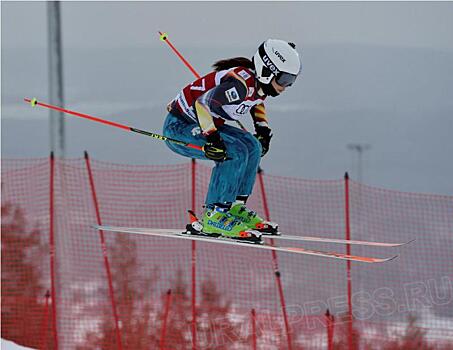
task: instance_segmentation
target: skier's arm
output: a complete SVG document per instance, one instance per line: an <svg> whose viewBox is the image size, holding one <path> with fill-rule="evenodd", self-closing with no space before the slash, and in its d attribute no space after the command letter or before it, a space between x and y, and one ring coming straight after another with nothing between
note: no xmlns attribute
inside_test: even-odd
<svg viewBox="0 0 453 350"><path fill-rule="evenodd" d="M264 156L268 151L270 147L270 142L273 135L268 123L267 117L265 109L264 104L258 104L251 109L252 118L254 123L255 131L256 132L254 136L260 141L262 148L262 152L261 156Z"/></svg>
<svg viewBox="0 0 453 350"><path fill-rule="evenodd" d="M203 134L205 135L209 135L217 130L215 126L213 118L210 111L209 107L203 103L198 99L197 99L195 103L195 108L198 119L199 124Z"/></svg>
<svg viewBox="0 0 453 350"><path fill-rule="evenodd" d="M245 82L241 81L236 77L228 76L222 83L207 92L198 98L195 103L195 108L200 127L204 135L209 135L217 130L214 123L213 113L227 120L231 119L222 107L224 106L238 104L246 98L247 90Z"/></svg>
<svg viewBox="0 0 453 350"><path fill-rule="evenodd" d="M253 122L256 130L257 127L269 127L268 122L267 116L264 104L262 103L253 107L250 112L252 116Z"/></svg>

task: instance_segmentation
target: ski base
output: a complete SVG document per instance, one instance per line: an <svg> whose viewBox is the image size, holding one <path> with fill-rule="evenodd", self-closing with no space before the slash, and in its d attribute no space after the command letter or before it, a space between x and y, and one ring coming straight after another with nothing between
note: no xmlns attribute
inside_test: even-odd
<svg viewBox="0 0 453 350"><path fill-rule="evenodd" d="M92 226L98 230L123 233L147 235L149 236L171 238L186 239L211 243L224 244L270 250L278 251L288 253L292 253L322 257L336 259L353 261L367 263L381 263L395 259L398 256L394 256L387 258L378 258L362 256L356 256L334 252L330 252L307 249L299 247L278 247L265 242L261 244L251 244L250 242L238 241L233 238L201 236L183 233L180 229L159 229L137 228L132 228L112 226L100 226L96 225Z"/></svg>
<svg viewBox="0 0 453 350"><path fill-rule="evenodd" d="M263 240L261 239L261 235L256 235L258 236L253 235L249 237L240 238L223 236L217 233L208 233L201 230L202 227L197 227L199 223L194 221L192 224L187 224L185 231L178 233L174 233L177 235L195 236L200 237L210 238L217 239L222 239L234 242L242 243L255 244L264 244Z"/></svg>

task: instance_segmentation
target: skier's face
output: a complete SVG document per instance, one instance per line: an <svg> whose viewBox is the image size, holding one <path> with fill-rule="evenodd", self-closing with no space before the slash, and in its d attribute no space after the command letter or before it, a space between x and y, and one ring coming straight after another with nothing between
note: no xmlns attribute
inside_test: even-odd
<svg viewBox="0 0 453 350"><path fill-rule="evenodd" d="M282 86L277 83L275 78L273 78L271 82L272 87L273 87L278 94L280 94L284 91L285 91L286 88Z"/></svg>

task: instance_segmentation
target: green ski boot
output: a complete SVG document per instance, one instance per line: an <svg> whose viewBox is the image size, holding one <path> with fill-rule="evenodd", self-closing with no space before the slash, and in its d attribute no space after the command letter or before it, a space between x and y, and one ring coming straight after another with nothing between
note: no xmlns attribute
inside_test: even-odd
<svg viewBox="0 0 453 350"><path fill-rule="evenodd" d="M259 216L258 216L256 212L246 207L244 203L240 202L234 202L229 212L230 214L239 219L251 229L258 231L265 235L280 235L278 228L278 224L271 222L265 220Z"/></svg>
<svg viewBox="0 0 453 350"><path fill-rule="evenodd" d="M193 212L189 211L191 223L186 226L186 233L213 237L218 237L220 236L238 241L262 244L261 233L255 230L250 229L249 227L240 220L233 216L225 210L215 207L206 209L204 214L202 220L198 220Z"/></svg>

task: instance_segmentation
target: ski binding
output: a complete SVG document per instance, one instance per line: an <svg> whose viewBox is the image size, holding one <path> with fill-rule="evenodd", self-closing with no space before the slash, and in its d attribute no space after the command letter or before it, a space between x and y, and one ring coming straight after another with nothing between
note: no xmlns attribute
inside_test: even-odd
<svg viewBox="0 0 453 350"><path fill-rule="evenodd" d="M264 243L261 238L261 232L254 230L241 231L241 237L236 237L232 238L222 235L218 233L211 233L203 231L203 225L196 215L192 210L188 210L189 215L190 219L190 223L186 225L186 230L180 233L186 235L191 235L205 237L210 238L221 239L243 243L260 244Z"/></svg>

